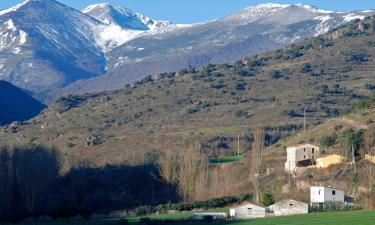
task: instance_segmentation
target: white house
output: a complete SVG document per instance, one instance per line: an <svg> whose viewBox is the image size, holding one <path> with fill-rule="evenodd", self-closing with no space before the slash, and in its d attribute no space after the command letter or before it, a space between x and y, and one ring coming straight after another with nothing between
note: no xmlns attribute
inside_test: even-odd
<svg viewBox="0 0 375 225"><path fill-rule="evenodd" d="M310 188L310 199L311 205L317 204L322 205L335 203L340 204L344 204L345 198L344 191L340 189L330 187L326 187L314 186Z"/></svg>
<svg viewBox="0 0 375 225"><path fill-rule="evenodd" d="M285 163L285 171L288 173L295 173L297 168L300 167L306 167L315 164L315 160L320 156L320 148L317 146L310 144L302 144L300 145L292 146L287 148L287 160Z"/></svg>
<svg viewBox="0 0 375 225"><path fill-rule="evenodd" d="M270 208L271 208L275 215L276 216L292 215L303 214L307 214L309 209L308 208L308 204L294 200L290 199L286 199L288 200L284 200L277 202L269 207Z"/></svg>
<svg viewBox="0 0 375 225"><path fill-rule="evenodd" d="M233 207L230 208L230 216L235 219L246 219L261 218L266 216L266 209L262 207L249 203L244 203L244 204Z"/></svg>

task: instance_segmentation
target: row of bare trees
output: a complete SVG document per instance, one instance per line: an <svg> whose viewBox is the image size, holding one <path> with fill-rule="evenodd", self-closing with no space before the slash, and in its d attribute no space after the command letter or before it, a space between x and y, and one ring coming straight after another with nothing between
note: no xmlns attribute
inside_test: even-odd
<svg viewBox="0 0 375 225"><path fill-rule="evenodd" d="M259 203L262 190L262 180L264 176L263 152L265 143L265 131L261 128L257 128L254 133L254 139L250 153L246 158L243 166L232 167L228 166L222 167L210 166L207 155L203 153L199 145L190 145L186 147L170 147L162 146L163 151L160 151L160 156L157 162L161 177L168 183L177 185L180 194L184 201L188 201L213 197L219 197L228 194L232 194L245 186L250 187L246 192L255 192L257 202ZM242 177L241 170L250 176Z"/></svg>
<svg viewBox="0 0 375 225"><path fill-rule="evenodd" d="M42 147L27 147L10 149L6 147L0 148L0 188L1 192L0 197L0 218L15 218L30 214L37 211L43 211L43 208L51 197L53 193L54 182L59 172L59 165L60 161L56 150L46 150Z"/></svg>
<svg viewBox="0 0 375 225"><path fill-rule="evenodd" d="M183 198L184 201L192 200L195 196L198 189L203 190L207 182L208 174L208 160L206 156L202 154L198 145L192 145L185 148L176 149L172 148L168 148L164 149L160 156L158 167L161 175L167 183L172 184L176 184L178 187L179 193Z"/></svg>

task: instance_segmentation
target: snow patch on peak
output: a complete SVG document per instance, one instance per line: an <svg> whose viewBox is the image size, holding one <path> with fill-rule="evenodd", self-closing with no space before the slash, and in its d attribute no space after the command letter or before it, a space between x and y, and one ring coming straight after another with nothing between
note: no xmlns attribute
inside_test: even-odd
<svg viewBox="0 0 375 225"><path fill-rule="evenodd" d="M8 21L4 23L4 24L8 30L16 31L16 28L13 22L13 20L9 19Z"/></svg>
<svg viewBox="0 0 375 225"><path fill-rule="evenodd" d="M26 1L25 1L10 8L3 10L0 11L0 16L8 13L18 11L21 7L25 5L29 2L33 0L28 0Z"/></svg>
<svg viewBox="0 0 375 225"><path fill-rule="evenodd" d="M241 24L248 23L255 21L270 15L290 6L291 5L284 4L264 3L265 4L261 4L253 6L248 7L244 9L237 13L231 15L224 18L224 20L230 21L234 21Z"/></svg>
<svg viewBox="0 0 375 225"><path fill-rule="evenodd" d="M331 16L329 15L321 15L323 16L319 16L313 19L318 20L322 22L325 22L331 19Z"/></svg>
<svg viewBox="0 0 375 225"><path fill-rule="evenodd" d="M20 35L19 44L22 45L26 43L27 39L27 33L21 30L20 31Z"/></svg>
<svg viewBox="0 0 375 225"><path fill-rule="evenodd" d="M349 22L353 20L358 19L362 20L366 17L362 15L357 15L352 13L347 15L346 15L342 18L344 18L344 22Z"/></svg>
<svg viewBox="0 0 375 225"><path fill-rule="evenodd" d="M315 27L314 36L318 36L326 33L332 28L330 23L333 18L329 15L324 15L313 18L321 22Z"/></svg>
<svg viewBox="0 0 375 225"><path fill-rule="evenodd" d="M103 3L99 4L94 4L90 5L85 8L84 7L81 11L86 14L92 11L97 8L105 8L109 6L109 3Z"/></svg>
<svg viewBox="0 0 375 225"><path fill-rule="evenodd" d="M326 10L317 8L317 7L312 6L304 4L296 4L294 5L305 9L311 12L318 13L327 14L334 13L334 11Z"/></svg>
<svg viewBox="0 0 375 225"><path fill-rule="evenodd" d="M263 9L267 8L271 9L272 8L285 8L290 6L289 4L285 4L271 3L261 3L263 4L258 4L253 6L247 7L247 9L256 8L265 8Z"/></svg>

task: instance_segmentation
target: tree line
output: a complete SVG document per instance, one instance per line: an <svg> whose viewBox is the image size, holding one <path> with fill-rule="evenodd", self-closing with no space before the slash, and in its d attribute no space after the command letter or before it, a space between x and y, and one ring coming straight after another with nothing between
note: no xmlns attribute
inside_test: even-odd
<svg viewBox="0 0 375 225"><path fill-rule="evenodd" d="M0 222L17 221L29 217L50 216L51 218L74 217L78 215L89 216L93 213L108 213L115 210L126 210L133 209L142 205L155 205L176 202L181 199L175 186L165 182L159 174L159 170L153 165L129 166L125 165L115 166L107 166L103 168L74 168L66 174L60 174L61 157L57 149L40 146L28 146L24 147L0 147L0 189L2 193L0 197Z"/></svg>

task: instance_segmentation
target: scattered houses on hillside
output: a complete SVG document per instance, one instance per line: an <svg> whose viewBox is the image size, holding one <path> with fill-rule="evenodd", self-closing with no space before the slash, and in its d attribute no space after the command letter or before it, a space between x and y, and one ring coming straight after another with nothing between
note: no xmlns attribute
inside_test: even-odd
<svg viewBox="0 0 375 225"><path fill-rule="evenodd" d="M296 174L299 167L305 167L313 165L315 165L316 161L316 160L320 155L320 148L317 146L310 144L299 144L301 145L292 146L287 148L287 160L285 164L285 171L288 173Z"/></svg>
<svg viewBox="0 0 375 225"><path fill-rule="evenodd" d="M272 211L275 215L276 216L293 215L302 214L306 214L310 211L309 210L308 204L294 200L290 199L286 199L288 200L284 200L277 202L269 207L271 213Z"/></svg>
<svg viewBox="0 0 375 225"><path fill-rule="evenodd" d="M330 155L316 159L316 165L318 169L322 169L327 168L333 165L341 164L344 160L345 159L341 156L337 154L333 154L331 155Z"/></svg>
<svg viewBox="0 0 375 225"><path fill-rule="evenodd" d="M248 219L261 218L266 216L266 209L260 206L255 205L247 202L243 204L230 207L230 214L231 218L236 219Z"/></svg>

